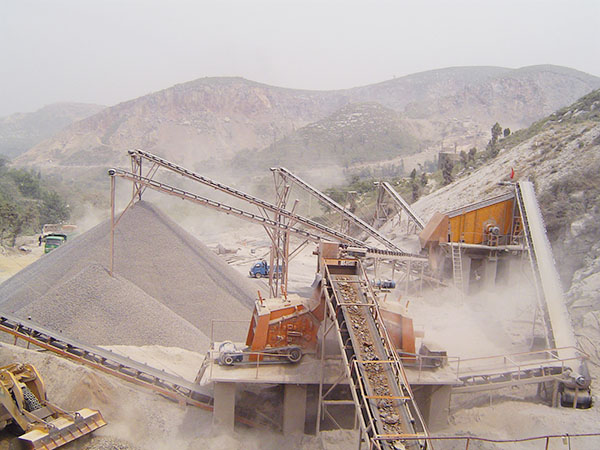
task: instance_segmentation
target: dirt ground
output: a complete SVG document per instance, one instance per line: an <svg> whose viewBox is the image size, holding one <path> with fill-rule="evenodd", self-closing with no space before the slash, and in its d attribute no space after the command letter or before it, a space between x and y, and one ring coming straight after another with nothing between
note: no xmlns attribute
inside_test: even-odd
<svg viewBox="0 0 600 450"><path fill-rule="evenodd" d="M0 352L3 362L25 355L40 368L46 378L51 397L67 408L95 407L103 411L110 424L93 437L68 448L90 450L113 450L178 448L189 449L303 448L311 450L333 450L355 447L357 435L350 431L327 432L318 437L305 436L287 440L277 433L238 429L234 434L223 434L211 429L210 413L180 407L139 389L50 355L13 349L9 346L1 346ZM514 285L512 291L505 286L498 292L481 292L475 296L462 297L450 289L433 291L418 297L405 296L399 287L385 296L387 307L404 309L414 321L416 328L424 332L423 342L436 349L446 349L451 356L473 357L522 351L526 347L530 332L532 305L528 302L527 286ZM518 439L549 434L573 434L597 431L600 416L597 408L583 411L549 407L535 398L535 390L520 388L468 396L452 396L449 424L435 434L450 436L477 436L492 439ZM252 227L242 228L201 237L203 241L245 277L253 263L268 256L268 243L263 232ZM112 346L112 350L192 380L204 356L178 349L155 346ZM290 292L307 293L314 278L317 258L312 254L315 246L310 244L290 264ZM553 439L549 444L548 449L571 448L590 450L600 448L600 438ZM543 449L546 442L537 440L518 444L503 444L472 441L468 449ZM39 257L34 248L30 254L11 253L2 255L2 271L8 273L9 265L14 271ZM264 279L250 279L263 296L268 296L268 286ZM451 443L438 443L434 448L444 450L466 448L459 441Z"/></svg>
<svg viewBox="0 0 600 450"><path fill-rule="evenodd" d="M19 238L14 248L0 246L0 283L1 283L40 258L43 254L43 246L38 246L38 235L34 236L28 236Z"/></svg>

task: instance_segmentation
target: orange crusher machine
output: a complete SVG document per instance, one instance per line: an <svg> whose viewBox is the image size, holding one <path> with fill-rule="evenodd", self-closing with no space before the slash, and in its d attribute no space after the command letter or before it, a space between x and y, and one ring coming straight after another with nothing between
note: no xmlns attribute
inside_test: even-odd
<svg viewBox="0 0 600 450"><path fill-rule="evenodd" d="M316 353L318 344L318 332L325 313L325 297L321 295L321 281L317 280L313 284L314 290L311 298L304 298L294 294L285 295L281 298L264 299L258 294L244 347L239 347L231 341L222 342L218 347L217 361L220 365L231 366L260 362L264 363L298 363L303 355ZM382 309L382 316L388 333L400 356L406 364L416 363L415 352L416 348L415 333L412 319L398 313ZM430 361L429 367L436 367L442 365L445 358L445 352L432 352L422 345L418 353L428 357L421 360Z"/></svg>

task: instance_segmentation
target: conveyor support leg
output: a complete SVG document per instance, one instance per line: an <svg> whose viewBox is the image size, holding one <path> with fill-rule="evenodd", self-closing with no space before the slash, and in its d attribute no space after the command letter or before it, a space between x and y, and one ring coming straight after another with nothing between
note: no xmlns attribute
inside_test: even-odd
<svg viewBox="0 0 600 450"><path fill-rule="evenodd" d="M425 421L429 430L439 430L445 428L448 423L449 407L452 387L448 385L429 385L423 387L424 391L423 395L424 399L423 404L419 406L424 417Z"/></svg>
<svg viewBox="0 0 600 450"><path fill-rule="evenodd" d="M305 423L307 390L305 385L286 384L284 388L283 419L283 431L284 435L300 433L304 433Z"/></svg>
<svg viewBox="0 0 600 450"><path fill-rule="evenodd" d="M215 382L214 387L214 400L213 421L213 425L220 428L233 431L234 427L235 413L235 406L236 384L227 382Z"/></svg>

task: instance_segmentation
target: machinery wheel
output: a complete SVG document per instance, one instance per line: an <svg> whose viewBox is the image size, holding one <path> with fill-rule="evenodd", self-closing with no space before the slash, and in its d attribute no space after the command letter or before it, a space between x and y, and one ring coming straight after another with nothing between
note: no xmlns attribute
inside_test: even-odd
<svg viewBox="0 0 600 450"><path fill-rule="evenodd" d="M302 351L298 348L294 348L289 351L287 356L289 361L293 363L295 363L299 361L302 357Z"/></svg>
<svg viewBox="0 0 600 450"><path fill-rule="evenodd" d="M223 358L223 360L224 364L229 366L233 365L234 361L234 359L232 355L225 355Z"/></svg>
<svg viewBox="0 0 600 450"><path fill-rule="evenodd" d="M255 277L260 279L263 276L262 273L258 272L255 274Z"/></svg>
<svg viewBox="0 0 600 450"><path fill-rule="evenodd" d="M575 407L578 409L586 409L591 408L592 404L592 396L588 390L582 390L577 393L577 397ZM572 407L575 400L575 390L566 388L560 393L560 402L561 406L566 407Z"/></svg>
<svg viewBox="0 0 600 450"><path fill-rule="evenodd" d="M33 394L29 388L23 386L22 391L24 399L24 407L26 411L31 412L36 410L42 408L41 404L34 394Z"/></svg>

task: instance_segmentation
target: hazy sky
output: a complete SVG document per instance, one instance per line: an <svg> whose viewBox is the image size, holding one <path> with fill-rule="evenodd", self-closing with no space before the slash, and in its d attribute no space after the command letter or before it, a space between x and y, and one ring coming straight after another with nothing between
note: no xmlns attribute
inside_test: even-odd
<svg viewBox="0 0 600 450"><path fill-rule="evenodd" d="M110 105L204 76L239 76L277 86L313 89L345 88L368 84L421 71L451 66L486 65L517 67L538 64L562 65L600 76L600 0L471 0L356 1L230 0L209 1L105 0L0 0L0 116L35 110L52 102L71 101Z"/></svg>

